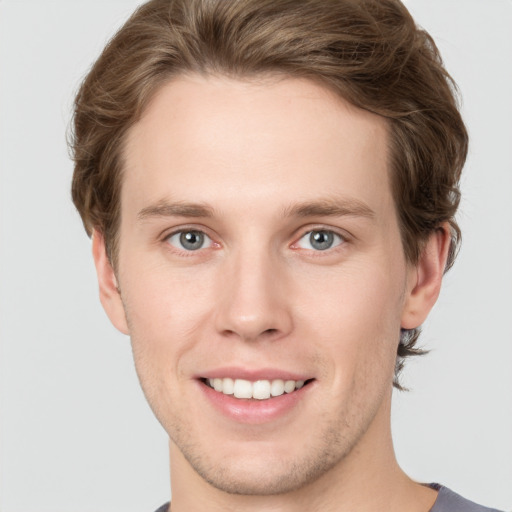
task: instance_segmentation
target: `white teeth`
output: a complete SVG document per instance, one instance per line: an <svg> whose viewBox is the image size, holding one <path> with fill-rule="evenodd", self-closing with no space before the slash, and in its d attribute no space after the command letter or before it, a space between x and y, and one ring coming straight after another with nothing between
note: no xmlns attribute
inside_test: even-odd
<svg viewBox="0 0 512 512"><path fill-rule="evenodd" d="M271 388L271 394L273 397L282 395L284 392L284 381L280 379L272 381Z"/></svg>
<svg viewBox="0 0 512 512"><path fill-rule="evenodd" d="M226 379L222 379L223 385L223 387L222 392L225 394L230 395L234 393L234 380L230 378L224 378Z"/></svg>
<svg viewBox="0 0 512 512"><path fill-rule="evenodd" d="M279 396L285 393L290 393L303 387L305 381L300 381L276 379L271 381L267 380L260 380L252 382L245 379L219 378L207 379L209 386L218 392L228 395L233 395L237 398L244 399L253 399L263 400Z"/></svg>
<svg viewBox="0 0 512 512"><path fill-rule="evenodd" d="M267 380L260 380L255 382L254 381L252 394L253 398L261 400L270 398L271 392L271 383Z"/></svg>
<svg viewBox="0 0 512 512"><path fill-rule="evenodd" d="M244 398L248 399L253 397L253 387L251 382L246 380L240 379L236 379L234 383L234 396L237 398Z"/></svg>
<svg viewBox="0 0 512 512"><path fill-rule="evenodd" d="M295 390L295 381L289 380L284 383L284 390L286 393L290 393Z"/></svg>

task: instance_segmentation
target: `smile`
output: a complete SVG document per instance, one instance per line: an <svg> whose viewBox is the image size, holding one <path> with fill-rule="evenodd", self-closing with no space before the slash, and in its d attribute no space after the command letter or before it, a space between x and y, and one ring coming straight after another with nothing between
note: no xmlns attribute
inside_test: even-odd
<svg viewBox="0 0 512 512"><path fill-rule="evenodd" d="M254 426L294 417L293 412L299 402L305 405L317 383L315 379L306 374L285 371L277 369L263 368L253 370L236 367L210 370L195 378L202 395L214 411L220 412L223 417L238 425L245 424Z"/></svg>
<svg viewBox="0 0 512 512"><path fill-rule="evenodd" d="M231 395L236 398L241 399L248 399L265 400L285 394L291 393L302 388L309 381L276 379L272 380L261 380L251 381L243 379L221 378L216 378L212 379L204 379L204 383L216 391L225 395Z"/></svg>

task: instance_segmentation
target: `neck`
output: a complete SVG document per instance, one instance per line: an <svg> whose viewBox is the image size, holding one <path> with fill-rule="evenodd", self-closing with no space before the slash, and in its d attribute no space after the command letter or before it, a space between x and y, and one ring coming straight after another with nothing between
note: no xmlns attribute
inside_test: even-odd
<svg viewBox="0 0 512 512"><path fill-rule="evenodd" d="M390 399L378 414L370 427L350 453L319 478L305 486L292 492L274 495L241 495L229 494L212 486L197 474L176 445L171 440L170 445L172 504L172 512L309 512L313 510L322 510L322 512L385 512L428 512L434 503L438 493L411 480L400 468L396 460L392 443L389 421L390 415Z"/></svg>

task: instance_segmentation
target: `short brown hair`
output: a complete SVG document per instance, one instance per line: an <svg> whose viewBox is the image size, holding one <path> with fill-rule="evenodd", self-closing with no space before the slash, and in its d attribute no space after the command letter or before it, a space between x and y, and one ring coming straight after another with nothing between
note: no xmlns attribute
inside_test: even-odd
<svg viewBox="0 0 512 512"><path fill-rule="evenodd" d="M95 228L103 234L110 260L116 265L124 143L128 129L138 120L157 88L180 73L221 74L246 79L264 73L280 73L319 81L356 106L385 117L390 126L391 186L398 215L405 257L416 264L426 238L444 222L450 223L452 238L447 268L453 264L460 240L460 230L454 218L460 199L458 183L467 152L468 136L458 109L455 84L444 68L440 55L431 37L417 25L399 0L151 0L138 9L108 44L84 80L75 100L74 125L71 143L75 165L71 194L88 234ZM420 329L404 332L398 348L397 376L406 356L421 353L415 346Z"/></svg>

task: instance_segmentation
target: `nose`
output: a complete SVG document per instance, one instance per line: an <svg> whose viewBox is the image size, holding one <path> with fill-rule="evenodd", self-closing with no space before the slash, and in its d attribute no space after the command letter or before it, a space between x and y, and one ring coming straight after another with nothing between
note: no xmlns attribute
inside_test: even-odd
<svg viewBox="0 0 512 512"><path fill-rule="evenodd" d="M232 337L246 341L267 340L275 340L289 334L293 327L292 317L287 285L287 280L282 263L276 258L264 251L249 254L241 252L226 260L224 270L219 286L219 294L216 311L216 325L217 331L226 337Z"/></svg>

